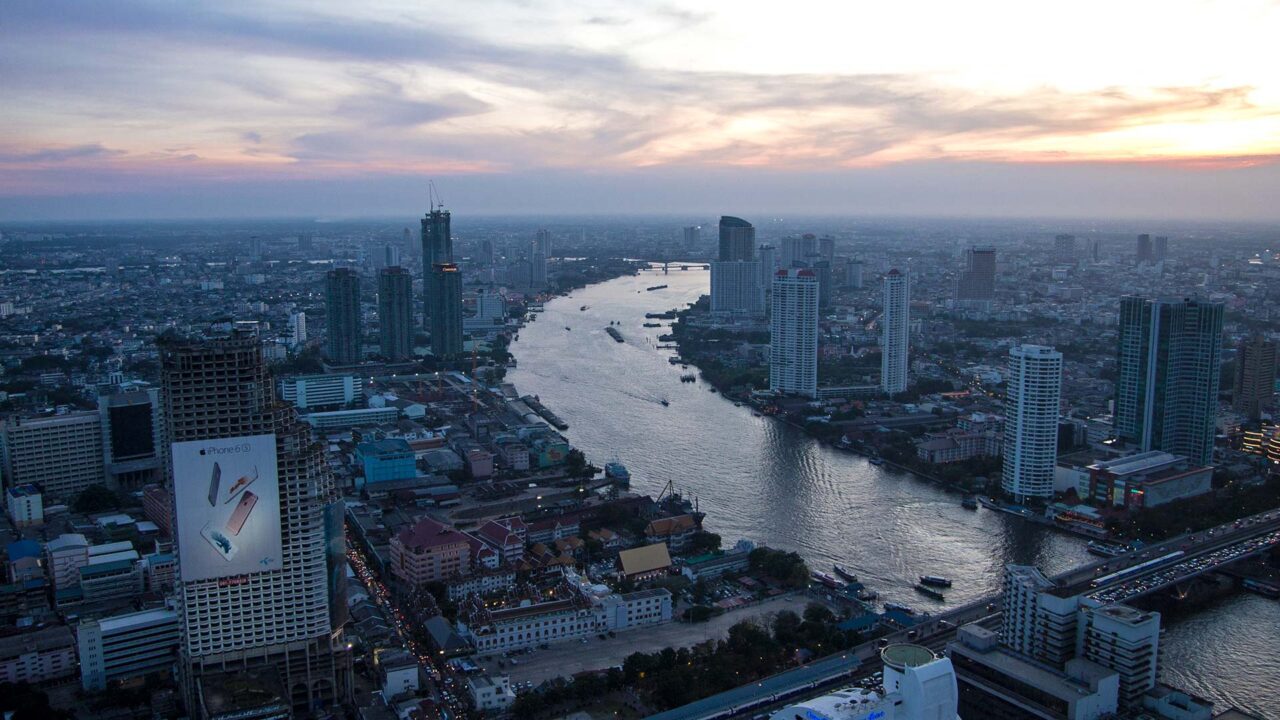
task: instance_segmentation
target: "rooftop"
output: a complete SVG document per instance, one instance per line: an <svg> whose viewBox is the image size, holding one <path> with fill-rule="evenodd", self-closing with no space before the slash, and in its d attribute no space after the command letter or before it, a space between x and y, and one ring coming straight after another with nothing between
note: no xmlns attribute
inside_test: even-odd
<svg viewBox="0 0 1280 720"><path fill-rule="evenodd" d="M404 530L397 534L397 539L405 546L411 548L426 549L461 543L467 543L467 537L462 533L451 527L430 518L424 517L415 524L413 528Z"/></svg>
<svg viewBox="0 0 1280 720"><path fill-rule="evenodd" d="M633 575L663 569L669 567L671 563L669 552L665 543L656 543L651 545L620 551L618 558L625 575Z"/></svg>
<svg viewBox="0 0 1280 720"><path fill-rule="evenodd" d="M881 652L881 658L886 665L899 669L907 667L917 667L930 663L937 659L933 652L924 646L902 643L887 645Z"/></svg>

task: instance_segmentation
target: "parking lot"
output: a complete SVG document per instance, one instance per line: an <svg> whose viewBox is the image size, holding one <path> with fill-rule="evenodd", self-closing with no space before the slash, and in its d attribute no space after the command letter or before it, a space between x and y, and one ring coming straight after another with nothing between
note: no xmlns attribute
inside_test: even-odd
<svg viewBox="0 0 1280 720"><path fill-rule="evenodd" d="M603 640L591 635L586 644L576 640L554 644L545 650L536 649L507 660L498 655L474 659L490 674L509 674L512 683L532 682L535 686L549 679L560 676L569 677L579 672L602 669L621 664L628 655L637 652L655 652L668 647L690 647L709 640L726 637L731 626L744 620L770 616L782 610L789 610L801 615L811 599L802 595L788 595L764 601L759 604L717 616L704 623L692 624L677 622L639 628L618 633L616 637ZM499 667L500 660L506 667Z"/></svg>

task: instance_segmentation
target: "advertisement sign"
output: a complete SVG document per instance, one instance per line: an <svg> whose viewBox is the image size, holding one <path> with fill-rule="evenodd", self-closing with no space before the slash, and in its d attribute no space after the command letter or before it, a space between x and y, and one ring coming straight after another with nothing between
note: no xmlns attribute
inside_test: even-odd
<svg viewBox="0 0 1280 720"><path fill-rule="evenodd" d="M262 435L175 443L172 447L175 491L175 503L180 574L184 581L220 578L281 568L281 524L275 435Z"/></svg>

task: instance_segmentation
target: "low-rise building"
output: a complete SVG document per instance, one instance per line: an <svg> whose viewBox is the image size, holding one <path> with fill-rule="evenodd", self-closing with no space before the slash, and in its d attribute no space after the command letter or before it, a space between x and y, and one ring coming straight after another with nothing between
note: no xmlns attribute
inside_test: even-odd
<svg viewBox="0 0 1280 720"><path fill-rule="evenodd" d="M82 534L67 533L47 542L45 549L48 560L47 565L49 576L56 592L79 585L79 569L88 564L90 544Z"/></svg>
<svg viewBox="0 0 1280 720"><path fill-rule="evenodd" d="M670 571L671 561L667 547L665 543L658 543L621 551L618 557L618 561L622 574L626 578L634 580L642 580L666 575Z"/></svg>
<svg viewBox="0 0 1280 720"><path fill-rule="evenodd" d="M141 677L154 672L166 672L174 665L179 639L178 615L171 609L155 609L97 619L82 620L77 629L82 686L87 691L103 691L110 682Z"/></svg>
<svg viewBox="0 0 1280 720"><path fill-rule="evenodd" d="M685 562L681 569L681 573L691 581L706 580L714 579L726 574L745 572L750 566L750 552L729 552L722 554L693 559Z"/></svg>
<svg viewBox="0 0 1280 720"><path fill-rule="evenodd" d="M300 409L304 410L316 408L335 408L351 404L356 398L357 383L354 376L346 374L338 374L326 375L322 374L282 378L280 382L280 388L282 399Z"/></svg>
<svg viewBox="0 0 1280 720"><path fill-rule="evenodd" d="M25 633L0 638L0 682L37 684L74 676L76 669L76 644L74 636L68 627L59 625Z"/></svg>
<svg viewBox="0 0 1280 720"><path fill-rule="evenodd" d="M509 650L587 637L604 631L604 618L585 597L575 594L568 598L518 607L495 609L486 608L483 602L472 601L458 622L458 632L481 653L503 652Z"/></svg>
<svg viewBox="0 0 1280 720"><path fill-rule="evenodd" d="M499 711L505 710L515 702L515 695L511 688L508 676L497 676L479 675L468 677L467 685L475 708L482 712Z"/></svg>
<svg viewBox="0 0 1280 720"><path fill-rule="evenodd" d="M671 517L654 519L645 527L645 541L651 544L665 542L670 552L678 553L684 551L693 535L699 530L697 520L691 515L684 514Z"/></svg>
<svg viewBox="0 0 1280 720"><path fill-rule="evenodd" d="M381 482L413 479L417 476L417 471L414 452L406 440L398 438L389 438L372 442L360 443L356 449L356 460L363 470L363 476L357 479L357 489L367 484L373 484Z"/></svg>
<svg viewBox="0 0 1280 720"><path fill-rule="evenodd" d="M1149 451L1112 460L1102 461L1089 466L1090 482L1089 498L1096 505L1138 510L1155 507L1178 500L1199 496L1211 492L1213 468L1193 464L1188 458L1161 451Z"/></svg>
<svg viewBox="0 0 1280 720"><path fill-rule="evenodd" d="M451 527L429 518L423 518L416 523L413 528L404 530L393 536L390 542L390 556L391 572L396 578L410 586L416 587L426 583L444 581L456 576L470 574L470 547L467 536Z"/></svg>
<svg viewBox="0 0 1280 720"><path fill-rule="evenodd" d="M977 432L967 431L956 427L945 432L935 433L927 433L923 439L916 444L917 458L932 464L941 464L963 461L979 457L1000 457L1002 448L1002 435L992 430Z"/></svg>
<svg viewBox="0 0 1280 720"><path fill-rule="evenodd" d="M419 663L411 653L401 650L381 650L375 656L377 669L382 681L381 695L390 703L397 696L416 693L420 687Z"/></svg>
<svg viewBox="0 0 1280 720"><path fill-rule="evenodd" d="M33 484L24 484L11 487L5 492L6 506L6 513L15 527L22 528L43 525L44 519L42 492Z"/></svg>

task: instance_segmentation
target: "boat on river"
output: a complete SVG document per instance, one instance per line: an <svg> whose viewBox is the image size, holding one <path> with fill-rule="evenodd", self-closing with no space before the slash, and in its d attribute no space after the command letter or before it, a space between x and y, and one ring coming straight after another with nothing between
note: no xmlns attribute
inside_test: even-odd
<svg viewBox="0 0 1280 720"><path fill-rule="evenodd" d="M831 589L838 590L844 588L844 583L838 580L829 574L819 571L813 571L811 574L811 579L818 583L823 585Z"/></svg>
<svg viewBox="0 0 1280 720"><path fill-rule="evenodd" d="M1094 540L1088 543L1087 547L1087 551L1098 556L1111 558L1126 554L1130 551L1127 545L1116 543L1109 543Z"/></svg>
<svg viewBox="0 0 1280 720"><path fill-rule="evenodd" d="M875 466L883 466L884 460L878 456L874 456L869 458L868 462Z"/></svg>
<svg viewBox="0 0 1280 720"><path fill-rule="evenodd" d="M915 611L912 607L892 602L885 602L884 607L885 611L898 611L910 615L914 615Z"/></svg>
<svg viewBox="0 0 1280 720"><path fill-rule="evenodd" d="M619 331L613 326L606 327L606 331L617 343L623 343L624 339Z"/></svg>
<svg viewBox="0 0 1280 720"><path fill-rule="evenodd" d="M921 584L917 584L913 587L916 591L930 598L941 601L945 601L945 596L940 592L928 586Z"/></svg>
<svg viewBox="0 0 1280 720"><path fill-rule="evenodd" d="M837 575L850 582L857 582L858 580L857 576L839 564L834 564L833 569Z"/></svg>
<svg viewBox="0 0 1280 720"><path fill-rule="evenodd" d="M941 576L927 575L923 575L919 577L919 581L923 584L938 587L952 587L952 581L949 579Z"/></svg>
<svg viewBox="0 0 1280 720"><path fill-rule="evenodd" d="M976 510L978 507L977 499L972 495L966 495L962 500L961 504L964 509Z"/></svg>

